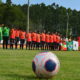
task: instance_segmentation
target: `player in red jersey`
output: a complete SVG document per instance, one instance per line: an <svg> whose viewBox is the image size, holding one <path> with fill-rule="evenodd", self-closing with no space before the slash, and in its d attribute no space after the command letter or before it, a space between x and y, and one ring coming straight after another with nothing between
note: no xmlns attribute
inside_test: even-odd
<svg viewBox="0 0 80 80"><path fill-rule="evenodd" d="M10 31L10 49L13 49L13 45L15 44L15 29L12 28Z"/></svg>
<svg viewBox="0 0 80 80"><path fill-rule="evenodd" d="M18 43L20 39L19 37L20 31L21 30L17 29L15 31L15 49L17 49Z"/></svg>
<svg viewBox="0 0 80 80"><path fill-rule="evenodd" d="M49 41L49 32L47 33L46 34L45 40L46 44L45 49L48 50L49 50L49 44L50 46Z"/></svg>
<svg viewBox="0 0 80 80"><path fill-rule="evenodd" d="M26 44L26 48L27 50L29 46L29 50L32 49L31 42L32 44L31 32L27 33L26 34L26 42L27 40Z"/></svg>
<svg viewBox="0 0 80 80"><path fill-rule="evenodd" d="M59 50L60 48L60 42L61 38L59 33L57 33L56 38L56 50Z"/></svg>
<svg viewBox="0 0 80 80"><path fill-rule="evenodd" d="M41 50L45 50L45 36L46 38L45 30L41 35Z"/></svg>
<svg viewBox="0 0 80 80"><path fill-rule="evenodd" d="M53 34L50 34L50 38L49 36L50 40L50 48L48 49L52 50L53 48Z"/></svg>
<svg viewBox="0 0 80 80"><path fill-rule="evenodd" d="M34 32L31 34L32 38L32 43L33 51L36 47L36 32Z"/></svg>
<svg viewBox="0 0 80 80"><path fill-rule="evenodd" d="M56 40L56 33L53 33L53 50L56 50L56 43L57 45Z"/></svg>
<svg viewBox="0 0 80 80"><path fill-rule="evenodd" d="M37 34L36 37L37 35L36 39L37 45L36 44L36 49L39 50L40 44L40 33L39 30Z"/></svg>
<svg viewBox="0 0 80 80"><path fill-rule="evenodd" d="M25 36L26 32L22 31L20 31L20 36L19 34L20 38L20 49L23 49L24 47L25 38L26 34Z"/></svg>

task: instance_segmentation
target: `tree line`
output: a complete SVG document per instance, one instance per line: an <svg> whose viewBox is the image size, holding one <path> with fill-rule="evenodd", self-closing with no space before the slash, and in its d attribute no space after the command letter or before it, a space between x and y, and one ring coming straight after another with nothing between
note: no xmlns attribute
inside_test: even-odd
<svg viewBox="0 0 80 80"><path fill-rule="evenodd" d="M39 4L31 4L30 7L30 26L29 26L31 31L37 30L41 31L45 30L48 31L53 32L57 31L64 35L66 35L66 34L67 22L68 24L68 35L73 35L75 36L80 34L80 11L75 10L75 9L73 10L69 8L67 9L64 7L54 3L50 5L46 5L43 3ZM19 28L25 30L26 30L27 22L27 10L28 6L27 4L21 5L17 5L12 3L11 0L6 0L6 3L2 3L0 0L0 24L5 24L5 25L10 27L11 29L12 27Z"/></svg>

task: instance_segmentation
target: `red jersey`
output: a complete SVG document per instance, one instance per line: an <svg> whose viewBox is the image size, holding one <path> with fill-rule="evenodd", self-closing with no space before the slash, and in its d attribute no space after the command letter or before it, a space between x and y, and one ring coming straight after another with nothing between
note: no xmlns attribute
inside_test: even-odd
<svg viewBox="0 0 80 80"><path fill-rule="evenodd" d="M14 31L16 32L15 35L15 37L19 37L19 35L20 31L18 30Z"/></svg>
<svg viewBox="0 0 80 80"><path fill-rule="evenodd" d="M25 39L25 32L21 31L20 32L20 39Z"/></svg>
<svg viewBox="0 0 80 80"><path fill-rule="evenodd" d="M53 43L53 35L50 35L50 43Z"/></svg>
<svg viewBox="0 0 80 80"><path fill-rule="evenodd" d="M10 38L15 39L15 33L16 33L14 29L11 29L10 32Z"/></svg>
<svg viewBox="0 0 80 80"><path fill-rule="evenodd" d="M36 33L33 32L32 35L32 41L36 41Z"/></svg>
<svg viewBox="0 0 80 80"><path fill-rule="evenodd" d="M31 42L32 41L31 34L32 33L27 33L26 36L28 42Z"/></svg>
<svg viewBox="0 0 80 80"><path fill-rule="evenodd" d="M58 34L56 37L56 42L59 43L60 41L60 36Z"/></svg>
<svg viewBox="0 0 80 80"><path fill-rule="evenodd" d="M47 33L46 36L45 40L48 44L49 42L49 35Z"/></svg>
<svg viewBox="0 0 80 80"><path fill-rule="evenodd" d="M53 42L56 42L56 36L57 35L53 34Z"/></svg>
<svg viewBox="0 0 80 80"><path fill-rule="evenodd" d="M45 33L42 33L41 36L41 41L44 41L45 43Z"/></svg>
<svg viewBox="0 0 80 80"><path fill-rule="evenodd" d="M40 34L37 34L37 37L36 42L40 42Z"/></svg>

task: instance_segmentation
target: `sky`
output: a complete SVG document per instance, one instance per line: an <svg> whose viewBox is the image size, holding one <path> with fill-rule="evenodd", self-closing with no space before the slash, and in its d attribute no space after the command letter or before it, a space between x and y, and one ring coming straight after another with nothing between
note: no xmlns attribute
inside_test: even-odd
<svg viewBox="0 0 80 80"><path fill-rule="evenodd" d="M80 10L80 0L30 0L30 4L45 3L47 5L49 5L55 2L55 3L61 5L59 6L64 6L64 7L73 9ZM11 1L15 4L22 4L20 5L26 4L28 0L13 0ZM4 2L7 0L2 0Z"/></svg>

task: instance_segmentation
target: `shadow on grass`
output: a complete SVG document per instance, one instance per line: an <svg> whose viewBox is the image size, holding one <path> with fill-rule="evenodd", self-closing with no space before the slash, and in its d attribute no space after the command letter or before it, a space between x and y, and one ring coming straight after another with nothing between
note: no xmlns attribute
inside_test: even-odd
<svg viewBox="0 0 80 80"><path fill-rule="evenodd" d="M18 80L47 80L45 79L40 79L32 75L33 76L29 75L25 75L13 74L3 74L2 76L13 78L15 80L15 79Z"/></svg>

